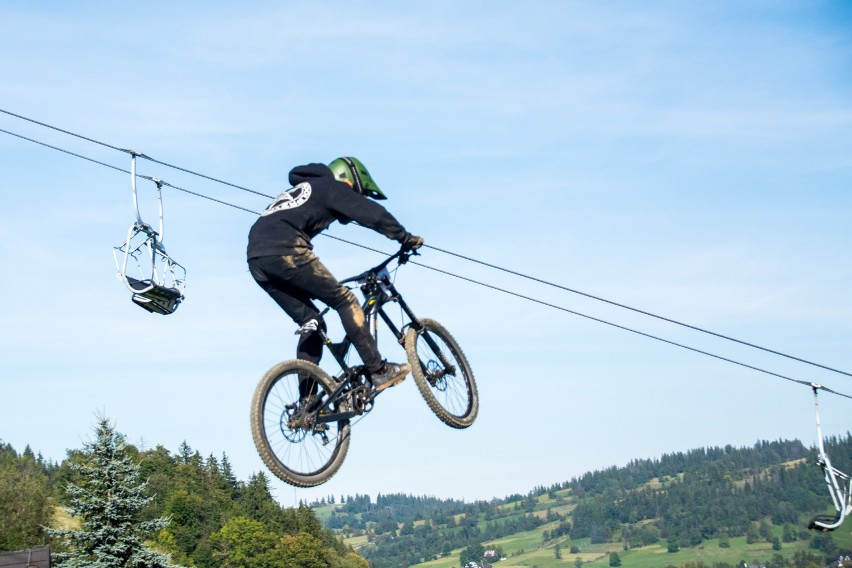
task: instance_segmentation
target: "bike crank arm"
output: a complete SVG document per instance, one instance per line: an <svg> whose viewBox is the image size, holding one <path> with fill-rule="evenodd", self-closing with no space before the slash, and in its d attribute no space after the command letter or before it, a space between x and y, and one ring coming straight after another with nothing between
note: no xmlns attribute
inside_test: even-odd
<svg viewBox="0 0 852 568"><path fill-rule="evenodd" d="M317 415L315 420L317 424L323 423L327 423L348 420L362 413L354 411L345 411L347 412L333 413L323 413Z"/></svg>
<svg viewBox="0 0 852 568"><path fill-rule="evenodd" d="M365 393L355 408L341 412L328 412L328 402L320 409L316 410L315 419L316 424L327 423L339 421L348 420L356 416L361 416L369 413L372 409L372 405L374 400L380 393L372 389L369 393Z"/></svg>

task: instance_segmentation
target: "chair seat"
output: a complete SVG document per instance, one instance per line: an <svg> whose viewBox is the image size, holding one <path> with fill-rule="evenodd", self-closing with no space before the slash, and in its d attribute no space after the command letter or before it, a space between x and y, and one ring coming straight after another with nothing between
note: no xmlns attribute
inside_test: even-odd
<svg viewBox="0 0 852 568"><path fill-rule="evenodd" d="M177 308L183 298L182 294L177 289L163 286L153 283L149 280L139 280L131 277L127 277L127 282L130 287L138 292L133 294L132 301L149 312L165 315L173 313Z"/></svg>
<svg viewBox="0 0 852 568"><path fill-rule="evenodd" d="M808 529L813 530L819 530L823 532L829 532L834 530L833 525L837 524L839 517L830 515L817 515L811 519L808 525Z"/></svg>

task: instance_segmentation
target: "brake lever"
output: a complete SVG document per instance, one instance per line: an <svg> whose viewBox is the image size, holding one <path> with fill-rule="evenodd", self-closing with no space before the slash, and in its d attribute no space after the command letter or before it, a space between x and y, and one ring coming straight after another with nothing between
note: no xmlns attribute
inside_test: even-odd
<svg viewBox="0 0 852 568"><path fill-rule="evenodd" d="M408 262L411 256L420 256L419 252L416 250L401 250L398 257L398 265L402 265Z"/></svg>

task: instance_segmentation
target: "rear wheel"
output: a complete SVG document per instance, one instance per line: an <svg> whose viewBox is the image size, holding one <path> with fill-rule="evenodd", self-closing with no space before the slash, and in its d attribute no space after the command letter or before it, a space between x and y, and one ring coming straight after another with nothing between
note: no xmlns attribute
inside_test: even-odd
<svg viewBox="0 0 852 568"><path fill-rule="evenodd" d="M415 381L422 395L433 412L445 423L454 428L468 428L474 421L478 412L478 394L473 374L464 354L456 341L440 323L430 319L420 319L421 329L409 328L405 340L405 348Z"/></svg>
<svg viewBox="0 0 852 568"><path fill-rule="evenodd" d="M325 402L333 391L335 383L324 371L311 362L300 360L290 360L278 364L267 372L256 387L251 406L251 425L253 440L260 456L272 473L285 482L300 487L311 487L322 484L333 476L341 466L348 450L350 438L350 426L348 420L325 423L316 420L324 410L317 411ZM331 407L332 413L338 409Z"/></svg>

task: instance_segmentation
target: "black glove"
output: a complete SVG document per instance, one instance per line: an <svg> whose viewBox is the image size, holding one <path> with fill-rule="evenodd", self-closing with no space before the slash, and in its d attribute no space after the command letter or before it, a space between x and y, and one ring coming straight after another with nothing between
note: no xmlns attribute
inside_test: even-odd
<svg viewBox="0 0 852 568"><path fill-rule="evenodd" d="M422 237L414 235L410 233L407 233L401 243L404 250L410 251L414 251L420 248L424 244L424 240Z"/></svg>

